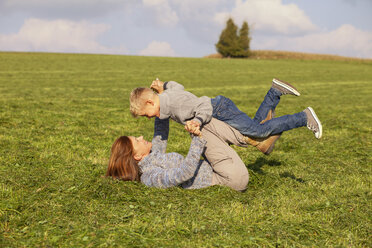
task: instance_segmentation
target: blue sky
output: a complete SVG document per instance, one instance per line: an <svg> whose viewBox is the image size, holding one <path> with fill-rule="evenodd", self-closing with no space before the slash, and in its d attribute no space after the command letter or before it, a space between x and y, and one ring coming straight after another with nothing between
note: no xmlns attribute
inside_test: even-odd
<svg viewBox="0 0 372 248"><path fill-rule="evenodd" d="M363 58L372 58L372 0L228 0L33 0L0 0L0 51L33 51L116 54L159 56L194 57L202 57L215 52L215 45L228 17L232 17L239 27L245 19L250 24L252 37L251 48L255 50L260 49L293 51L330 54Z"/></svg>

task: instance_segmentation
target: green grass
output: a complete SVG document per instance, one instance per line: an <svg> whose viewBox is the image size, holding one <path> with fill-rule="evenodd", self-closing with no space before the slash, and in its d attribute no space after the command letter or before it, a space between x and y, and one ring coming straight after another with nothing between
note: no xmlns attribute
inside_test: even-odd
<svg viewBox="0 0 372 248"><path fill-rule="evenodd" d="M21 53L0 53L0 247L238 247L371 247L371 168L372 62L364 61L286 60L230 60L89 55ZM211 97L221 94L231 98L244 111L253 116L269 87L273 76L293 83L301 93L301 97L283 96L277 110L277 116L298 112L309 106L313 107L322 121L324 129L323 139L317 141L306 127L284 133L270 156L264 156L252 147L236 149L251 173L247 192L240 193L225 187L215 186L199 190L184 190L180 188L162 189L149 188L139 183L113 181L101 177L105 172L111 145L119 135L142 135L151 140L153 122L143 118L133 119L129 112L128 96L132 88L149 85L155 77L165 80L176 80L196 95L207 95ZM168 150L186 155L190 141L182 126L172 122Z"/></svg>

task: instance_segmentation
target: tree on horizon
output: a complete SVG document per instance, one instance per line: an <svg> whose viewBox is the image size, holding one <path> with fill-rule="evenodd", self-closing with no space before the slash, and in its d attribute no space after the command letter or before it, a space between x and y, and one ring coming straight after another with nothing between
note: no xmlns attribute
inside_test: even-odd
<svg viewBox="0 0 372 248"><path fill-rule="evenodd" d="M249 35L250 30L249 29L248 23L245 21L244 21L242 26L239 32L239 37L240 53L240 57L248 57L250 54L250 42L251 38Z"/></svg>
<svg viewBox="0 0 372 248"><path fill-rule="evenodd" d="M218 52L224 57L248 57L250 53L250 46L249 44L251 39L249 36L249 27L246 21L243 23L242 27L239 31L239 36L238 33L238 28L235 24L232 18L228 18L225 29L221 32L218 43L215 45Z"/></svg>

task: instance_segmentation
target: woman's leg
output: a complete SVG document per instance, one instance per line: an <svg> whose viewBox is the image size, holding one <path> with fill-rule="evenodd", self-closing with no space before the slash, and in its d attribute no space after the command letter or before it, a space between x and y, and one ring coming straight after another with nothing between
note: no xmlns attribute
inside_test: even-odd
<svg viewBox="0 0 372 248"><path fill-rule="evenodd" d="M207 142L206 149L204 155L213 168L214 172L212 180L213 184L224 185L239 191L242 191L246 189L249 179L249 173L244 163L238 155L228 144L236 144L242 146L247 146L241 134L225 123L213 118L210 122L202 128L202 133L203 137Z"/></svg>

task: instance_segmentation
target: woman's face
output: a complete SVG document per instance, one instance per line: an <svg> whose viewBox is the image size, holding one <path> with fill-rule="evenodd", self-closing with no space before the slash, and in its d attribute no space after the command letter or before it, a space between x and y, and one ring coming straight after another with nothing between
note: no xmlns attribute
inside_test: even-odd
<svg viewBox="0 0 372 248"><path fill-rule="evenodd" d="M152 147L152 143L143 139L143 136L136 137L132 136L127 137L131 140L134 151L134 158L139 161L143 159L142 158L148 155L149 154Z"/></svg>

